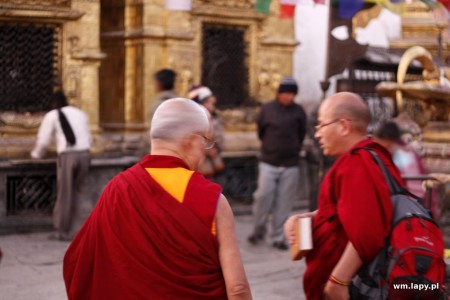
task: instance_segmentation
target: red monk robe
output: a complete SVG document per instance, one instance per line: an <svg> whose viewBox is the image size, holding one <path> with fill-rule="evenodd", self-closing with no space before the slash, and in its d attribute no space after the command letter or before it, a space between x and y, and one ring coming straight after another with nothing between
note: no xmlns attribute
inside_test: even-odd
<svg viewBox="0 0 450 300"><path fill-rule="evenodd" d="M392 161L389 152L381 146L370 139L366 139L356 145L349 151L340 156L326 175L321 185L319 200L319 208L314 220L313 235L314 250L306 256L307 269L304 275L304 289L308 300L323 299L323 289L332 271L339 260L349 240L350 240L364 263L369 263L383 247L385 239L388 235L391 227L391 222L393 215L393 210L389 194L389 188L379 167L367 151L361 149L352 153L353 149L361 147L370 147L376 152L399 183L404 184L399 172Z"/></svg>
<svg viewBox="0 0 450 300"><path fill-rule="evenodd" d="M64 278L69 299L197 299L227 299L226 290L218 255L218 244L215 234L215 213L221 190L220 186L207 180L199 173L190 170L183 161L175 157L148 155L138 164L116 176L107 186L94 210L71 244L64 258Z"/></svg>

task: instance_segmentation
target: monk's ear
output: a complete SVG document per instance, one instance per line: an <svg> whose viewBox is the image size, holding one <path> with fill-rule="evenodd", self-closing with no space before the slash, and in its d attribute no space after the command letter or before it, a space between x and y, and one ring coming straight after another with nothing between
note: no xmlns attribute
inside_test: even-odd
<svg viewBox="0 0 450 300"><path fill-rule="evenodd" d="M194 140L193 135L190 135L186 137L181 141L181 146L183 150L188 150L192 148L194 144Z"/></svg>
<svg viewBox="0 0 450 300"><path fill-rule="evenodd" d="M348 135L352 132L353 128L351 121L347 119L340 119L340 131L343 136L347 136Z"/></svg>

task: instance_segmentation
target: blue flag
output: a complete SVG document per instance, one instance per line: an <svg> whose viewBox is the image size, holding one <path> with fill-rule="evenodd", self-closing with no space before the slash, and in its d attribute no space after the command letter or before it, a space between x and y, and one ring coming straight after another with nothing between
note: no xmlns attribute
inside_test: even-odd
<svg viewBox="0 0 450 300"><path fill-rule="evenodd" d="M342 18L346 19L351 18L363 7L364 0L340 0L339 3L339 17Z"/></svg>

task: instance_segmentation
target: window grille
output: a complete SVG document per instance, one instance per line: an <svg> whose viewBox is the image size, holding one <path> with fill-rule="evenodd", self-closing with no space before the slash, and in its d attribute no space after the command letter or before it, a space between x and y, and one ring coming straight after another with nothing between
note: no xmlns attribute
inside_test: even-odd
<svg viewBox="0 0 450 300"><path fill-rule="evenodd" d="M252 197L253 193L256 189L258 168L258 159L254 156L250 156L248 157L235 157L231 158L227 157L224 160L226 168L222 173L215 178L216 182L222 185L223 189L223 193L232 203L249 204L253 203Z"/></svg>
<svg viewBox="0 0 450 300"><path fill-rule="evenodd" d="M7 215L17 215L33 213L51 214L56 198L56 174L45 175L41 175L11 176L7 176Z"/></svg>
<svg viewBox="0 0 450 300"><path fill-rule="evenodd" d="M56 25L46 24L0 23L0 111L29 112L43 112L51 109L51 96L55 87L58 83L59 73L59 61L58 52L59 29Z"/></svg>
<svg viewBox="0 0 450 300"><path fill-rule="evenodd" d="M249 100L249 72L247 64L248 48L245 36L245 27L233 26L228 26L219 24L205 23L203 26L203 42L202 49L203 53L202 76L202 84L208 86L213 92L217 99L217 106L220 108L229 108L241 106Z"/></svg>

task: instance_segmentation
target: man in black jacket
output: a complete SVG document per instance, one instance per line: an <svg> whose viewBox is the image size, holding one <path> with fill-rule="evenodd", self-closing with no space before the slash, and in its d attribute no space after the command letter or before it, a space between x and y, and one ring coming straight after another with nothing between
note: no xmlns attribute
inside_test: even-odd
<svg viewBox="0 0 450 300"><path fill-rule="evenodd" d="M255 220L254 231L248 238L249 243L256 244L265 238L268 215L272 214L272 241L275 248L282 250L288 249L283 232L283 225L291 212L293 201L298 196L299 174L299 154L307 129L307 122L306 115L302 107L294 102L298 89L296 81L291 77L286 77L281 82L278 89L276 100L263 105L258 121L258 136L262 143L259 167L258 185L254 195L254 214Z"/></svg>

